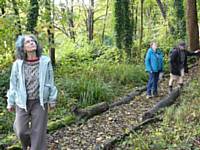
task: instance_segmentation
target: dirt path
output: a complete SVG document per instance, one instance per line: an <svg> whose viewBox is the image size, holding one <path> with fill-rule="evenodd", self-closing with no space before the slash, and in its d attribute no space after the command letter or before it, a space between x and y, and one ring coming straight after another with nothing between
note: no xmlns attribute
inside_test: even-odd
<svg viewBox="0 0 200 150"><path fill-rule="evenodd" d="M68 150L72 149L73 150L92 149L96 149L98 144L101 144L107 140L111 138L121 134L128 131L131 126L136 125L140 122L140 118L144 112L148 110L157 102L164 96L168 94L168 79L164 79L161 84L160 82L159 89L159 96L151 99L146 99L145 91L142 95L136 97L128 104L123 105L115 107L105 112L100 115L96 116L89 120L85 123L79 126L77 125L68 126L61 129L48 136L49 145L49 149L62 150ZM190 73L185 76L184 80L191 80L192 77L191 74L195 75L195 71L198 66L189 71Z"/></svg>

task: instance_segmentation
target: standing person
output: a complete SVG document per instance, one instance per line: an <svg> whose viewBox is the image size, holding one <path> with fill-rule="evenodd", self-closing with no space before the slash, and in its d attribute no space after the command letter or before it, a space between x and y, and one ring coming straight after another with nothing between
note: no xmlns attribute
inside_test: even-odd
<svg viewBox="0 0 200 150"><path fill-rule="evenodd" d="M170 53L170 62L169 60L170 66L170 71L169 88L169 93L171 93L173 89L173 81L176 80L178 81L179 87L182 87L183 85L183 81L184 73L188 73L187 56L198 56L200 53L199 49L193 52L189 52L191 51L186 50L186 46L185 42L180 42L177 47L173 48L171 52Z"/></svg>
<svg viewBox="0 0 200 150"><path fill-rule="evenodd" d="M9 112L13 112L15 109L16 115L14 125L14 129L17 136L20 140L23 150L27 150L29 146L31 150L47 150L46 136L48 112L48 103L51 110L56 106L57 90L54 84L54 81L52 65L49 57L41 55L42 50L39 45L37 39L32 35L23 35L19 36L16 42L16 53L17 59L13 64L10 79L10 88L7 94L7 108Z"/></svg>
<svg viewBox="0 0 200 150"><path fill-rule="evenodd" d="M148 50L145 58L145 62L146 70L149 74L149 79L147 85L147 97L148 99L152 97L152 93L154 97L158 95L157 86L158 88L159 73L163 71L163 56L160 50L157 49L157 44L154 42L152 42L149 49Z"/></svg>

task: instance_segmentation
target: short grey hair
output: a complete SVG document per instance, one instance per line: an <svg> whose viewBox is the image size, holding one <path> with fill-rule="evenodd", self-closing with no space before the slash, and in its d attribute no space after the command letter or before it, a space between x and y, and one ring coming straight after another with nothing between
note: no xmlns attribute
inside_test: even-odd
<svg viewBox="0 0 200 150"><path fill-rule="evenodd" d="M27 60L26 59L27 56L24 50L24 45L25 37L27 37L27 36L31 38L35 41L37 47L36 52L36 56L39 57L40 57L42 53L42 49L39 44L37 38L33 35L19 35L17 39L15 45L16 43L16 55L17 59Z"/></svg>

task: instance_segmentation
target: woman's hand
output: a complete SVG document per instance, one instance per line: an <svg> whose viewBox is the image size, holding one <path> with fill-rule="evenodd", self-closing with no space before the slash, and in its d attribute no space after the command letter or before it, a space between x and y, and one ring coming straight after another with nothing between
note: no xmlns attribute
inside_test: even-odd
<svg viewBox="0 0 200 150"><path fill-rule="evenodd" d="M7 110L10 112L14 112L15 110L14 106L12 104L11 106L7 106Z"/></svg>
<svg viewBox="0 0 200 150"><path fill-rule="evenodd" d="M56 103L49 103L49 110L51 111L55 109L56 105Z"/></svg>

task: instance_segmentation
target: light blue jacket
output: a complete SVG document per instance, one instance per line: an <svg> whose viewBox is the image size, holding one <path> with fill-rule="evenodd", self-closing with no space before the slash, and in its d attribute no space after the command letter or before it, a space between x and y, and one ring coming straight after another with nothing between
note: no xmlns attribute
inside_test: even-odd
<svg viewBox="0 0 200 150"><path fill-rule="evenodd" d="M13 64L10 79L10 88L7 93L7 98L8 96L7 103L7 107L15 105L15 104L21 108L27 110L26 106L27 100L27 96L25 84L25 79L23 71L23 60L17 59ZM50 58L46 56L41 56L39 62L39 90L40 104L44 109L44 104L47 103L48 103L52 104L56 102L57 96L57 89L54 84L53 68L52 67L50 60Z"/></svg>
<svg viewBox="0 0 200 150"><path fill-rule="evenodd" d="M151 72L162 72L163 70L163 56L162 52L158 49L157 51L156 49L156 53L152 48L149 48L146 55L145 60L146 71Z"/></svg>

